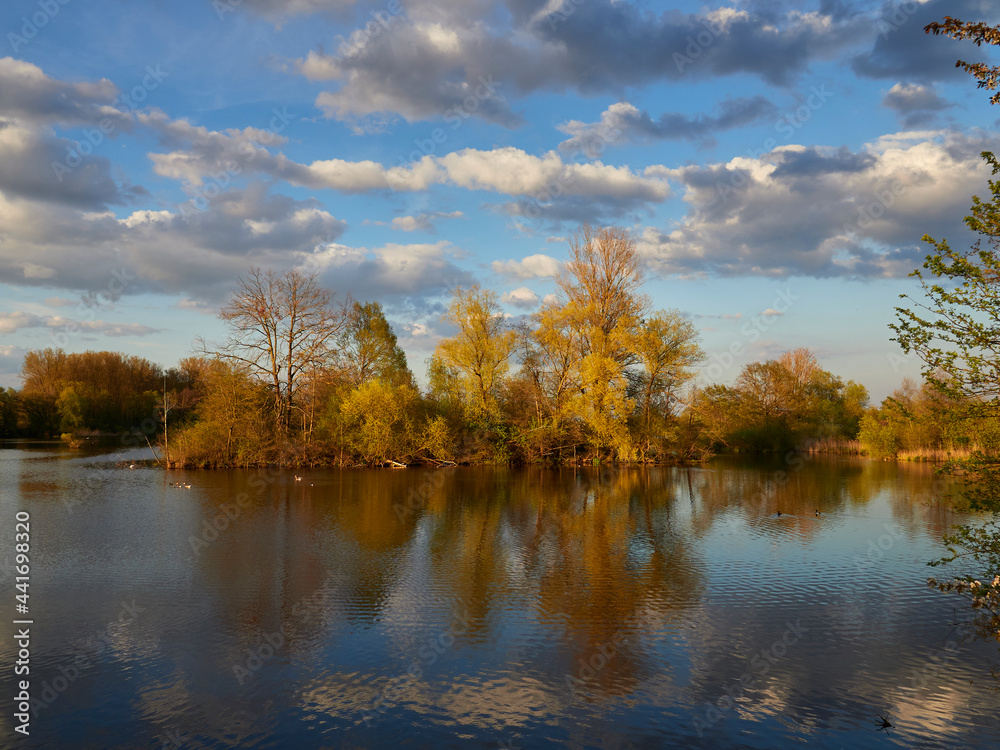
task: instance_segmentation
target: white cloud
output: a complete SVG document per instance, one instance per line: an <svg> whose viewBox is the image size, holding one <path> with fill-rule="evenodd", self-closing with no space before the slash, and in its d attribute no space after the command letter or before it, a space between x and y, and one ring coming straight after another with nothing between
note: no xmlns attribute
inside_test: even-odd
<svg viewBox="0 0 1000 750"><path fill-rule="evenodd" d="M387 301L391 304L414 304L427 306L426 297L443 296L456 286L468 286L473 282L470 274L456 266L449 257L458 252L446 241L429 244L402 244L390 243L374 249L352 247L332 242L308 256L306 267L319 273L329 287L340 292L349 293L357 299Z"/></svg>
<svg viewBox="0 0 1000 750"><path fill-rule="evenodd" d="M203 315L215 316L218 312L218 307L214 305L210 305L201 300L188 297L184 297L175 304L176 309L193 311Z"/></svg>
<svg viewBox="0 0 1000 750"><path fill-rule="evenodd" d="M391 227L397 230L409 232L416 231L434 231L433 221L436 219L459 218L465 215L460 211L454 211L449 213L439 212L425 212L415 216L406 216L394 218L391 222Z"/></svg>
<svg viewBox="0 0 1000 750"><path fill-rule="evenodd" d="M126 295L152 291L216 300L227 294L234 280L252 263L280 270L300 264L317 248L338 238L347 225L322 209L316 200L297 200L281 195L269 195L265 187L258 184L248 189L225 192L206 205L205 211L137 211L118 220L109 212L91 212L49 202L9 199L0 191L0 282L100 293L117 284L115 274L127 274Z"/></svg>
<svg viewBox="0 0 1000 750"><path fill-rule="evenodd" d="M316 104L325 114L363 130L402 117L409 121L439 119L460 123L471 116L512 128L522 123L521 114L511 108L508 97L540 91L577 91L583 94L614 92L656 81L740 74L755 75L772 84L785 85L817 56L825 56L872 35L871 19L861 13L844 14L785 12L714 11L706 14L656 13L633 3L613 2L559 3L504 2L502 14L496 0L467 0L460 2L410 0L404 12L370 34L367 30L342 41L335 55L314 51L294 64L309 79L335 82L336 86L317 95ZM714 43L698 47L696 58L684 57L695 39L711 28Z"/></svg>
<svg viewBox="0 0 1000 750"><path fill-rule="evenodd" d="M919 240L924 233L959 241L968 236L959 219L967 210L968 196L982 189L988 172L978 154L988 146L988 141L942 132L889 133L856 152L822 147L784 146L757 158L737 157L724 164L682 167L670 173L687 186L688 215L670 230L648 228L639 234L639 249L659 273L686 275L727 275L901 277L913 270L927 253Z"/></svg>
<svg viewBox="0 0 1000 750"><path fill-rule="evenodd" d="M562 196L600 196L641 201L662 201L671 195L666 179L633 173L629 168L606 165L599 162L583 164L565 164L556 152L549 151L540 158L513 147L505 147L488 151L466 149L440 157L437 161L446 169L449 180L460 187L489 190L508 195L550 199Z"/></svg>
<svg viewBox="0 0 1000 750"><path fill-rule="evenodd" d="M205 177L225 171L226 163L238 163L241 175L256 172L287 181L293 185L315 189L329 189L347 193L361 193L385 190L397 192L424 191L437 184L451 184L471 190L490 191L511 196L550 200L574 196L596 197L633 204L663 201L671 195L664 167L649 167L640 174L624 166L606 165L600 162L584 164L565 163L554 150L537 157L515 147L503 147L490 150L466 149L440 156L425 155L405 165L388 167L370 160L354 162L341 159L316 160L306 166L280 156L259 148L252 159L235 154L248 137L199 132L200 145L192 144L180 151L149 155L158 174L185 181L191 185L201 185Z"/></svg>
<svg viewBox="0 0 1000 750"><path fill-rule="evenodd" d="M538 295L533 291L526 287L520 287L509 292L505 293L501 297L501 301L512 306L522 309L533 309L538 306L539 299Z"/></svg>
<svg viewBox="0 0 1000 750"><path fill-rule="evenodd" d="M73 126L98 124L101 120L109 120L114 129L131 129L131 115L113 106L120 90L108 79L70 83L49 77L37 65L10 57L2 57L0 63L0 115L34 125L56 123Z"/></svg>
<svg viewBox="0 0 1000 750"><path fill-rule="evenodd" d="M561 267L560 262L553 257L543 254L535 254L519 260L494 261L491 266L493 271L502 276L523 280L539 278L550 278L557 275Z"/></svg>
<svg viewBox="0 0 1000 750"><path fill-rule="evenodd" d="M0 333L10 334L22 329L32 328L65 329L98 333L108 336L115 337L130 335L147 335L159 332L159 330L148 326L131 323L116 323L99 320L87 321L81 321L60 316L40 316L20 311L9 313L0 313Z"/></svg>
<svg viewBox="0 0 1000 750"><path fill-rule="evenodd" d="M711 142L711 136L715 133L749 125L777 114L777 108L767 99L759 95L751 98L726 99L719 103L719 115L711 116L703 114L693 115L677 112L664 114L655 119L648 113L627 102L619 102L612 105L602 113L598 122L588 123L572 119L557 128L571 137L559 144L559 151L569 154L582 153L589 158L598 158L607 146L643 140L666 139Z"/></svg>

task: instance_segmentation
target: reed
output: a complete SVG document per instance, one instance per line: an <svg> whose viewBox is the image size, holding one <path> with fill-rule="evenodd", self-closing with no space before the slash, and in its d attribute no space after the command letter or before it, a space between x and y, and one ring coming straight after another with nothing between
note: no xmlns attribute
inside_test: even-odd
<svg viewBox="0 0 1000 750"><path fill-rule="evenodd" d="M978 448L974 446L959 448L932 448L928 447L902 450L898 451L895 458L900 461L930 462L941 463L952 460L966 460L971 458Z"/></svg>
<svg viewBox="0 0 1000 750"><path fill-rule="evenodd" d="M804 452L811 454L861 455L865 452L860 441L843 438L838 438L828 437L809 442L805 448Z"/></svg>

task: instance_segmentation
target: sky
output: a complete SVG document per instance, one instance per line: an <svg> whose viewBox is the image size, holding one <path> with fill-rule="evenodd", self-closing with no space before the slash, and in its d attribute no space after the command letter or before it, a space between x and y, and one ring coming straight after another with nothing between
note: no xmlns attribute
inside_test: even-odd
<svg viewBox="0 0 1000 750"><path fill-rule="evenodd" d="M0 22L0 384L17 387L24 351L45 348L123 351L169 367L193 353L195 339L223 340L218 310L250 267L314 272L339 297L381 301L419 379L438 340L452 331L442 319L452 289L477 283L498 291L507 315L529 315L549 293L580 224L625 226L632 232L646 269L653 308L678 310L695 322L708 358L701 382L732 382L743 366L797 347L810 347L826 370L865 384L876 402L921 368L889 339L899 294L921 295L911 273L930 250L925 233L961 248L974 240L962 224L974 194L986 195L988 174L979 152L996 148L1000 111L955 60L998 62L995 50L924 34L924 25L947 16L998 24L1000 7L992 0L670 2L606 0L7 0Z"/></svg>

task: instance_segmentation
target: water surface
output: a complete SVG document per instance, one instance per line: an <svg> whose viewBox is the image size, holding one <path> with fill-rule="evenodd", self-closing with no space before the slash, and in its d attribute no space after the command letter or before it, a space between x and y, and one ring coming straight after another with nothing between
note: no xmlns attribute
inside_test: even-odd
<svg viewBox="0 0 1000 750"><path fill-rule="evenodd" d="M999 698L987 673L998 647L963 638L961 599L926 588L927 561L942 554L941 535L965 519L937 499L931 467L824 458L788 465L718 459L701 468L515 470L495 468L188 472L126 467L143 452L100 453L34 444L0 448L0 553L5 622L13 620L12 531L15 511L30 511L32 528L32 695L42 701L28 741L17 740L10 710L0 713L0 745L31 747L681 748L991 748L1000 746ZM10 624L0 630L0 662L11 665L15 652ZM6 707L14 693L13 674L5 667L0 684ZM876 732L876 714L888 716L895 729Z"/></svg>

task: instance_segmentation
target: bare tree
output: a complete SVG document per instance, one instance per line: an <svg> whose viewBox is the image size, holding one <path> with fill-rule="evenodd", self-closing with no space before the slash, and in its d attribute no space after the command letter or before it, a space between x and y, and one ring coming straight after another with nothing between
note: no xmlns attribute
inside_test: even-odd
<svg viewBox="0 0 1000 750"><path fill-rule="evenodd" d="M231 332L225 344L213 353L221 358L242 363L256 376L268 382L273 391L277 422L281 429L287 429L292 411L296 406L303 372L324 366L332 356L332 345L344 326L344 312L334 307L334 294L319 285L316 274L310 274L294 269L281 274L252 265L246 277L241 277L232 297L220 312L220 318L228 323Z"/></svg>

